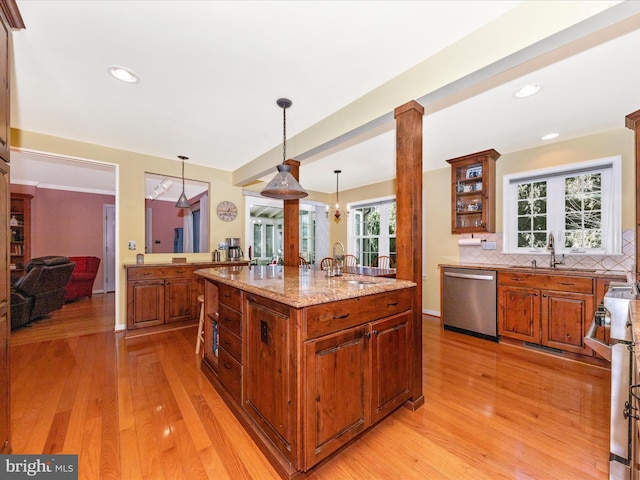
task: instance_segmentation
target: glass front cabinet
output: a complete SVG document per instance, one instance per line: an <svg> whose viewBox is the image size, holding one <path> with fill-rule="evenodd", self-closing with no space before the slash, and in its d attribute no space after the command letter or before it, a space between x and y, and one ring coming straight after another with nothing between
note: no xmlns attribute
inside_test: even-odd
<svg viewBox="0 0 640 480"><path fill-rule="evenodd" d="M495 232L495 163L500 155L496 150L493 149L447 160L452 169L451 180L451 219L452 233L457 234L483 232Z"/></svg>

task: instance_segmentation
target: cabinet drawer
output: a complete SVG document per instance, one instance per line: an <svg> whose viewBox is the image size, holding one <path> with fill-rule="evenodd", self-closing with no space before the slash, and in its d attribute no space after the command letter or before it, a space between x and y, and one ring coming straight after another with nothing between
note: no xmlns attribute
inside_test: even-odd
<svg viewBox="0 0 640 480"><path fill-rule="evenodd" d="M219 306L219 324L227 329L232 332L241 337L241 314L237 311L232 309L225 305L221 303Z"/></svg>
<svg viewBox="0 0 640 480"><path fill-rule="evenodd" d="M127 268L127 281L138 280L146 280L163 279L165 276L164 272L162 268L152 267L143 267L139 268Z"/></svg>
<svg viewBox="0 0 640 480"><path fill-rule="evenodd" d="M239 289L223 284L219 284L219 302L227 306L240 312L242 311L242 293Z"/></svg>
<svg viewBox="0 0 640 480"><path fill-rule="evenodd" d="M335 332L354 326L409 310L412 306L413 288L411 288L339 301L311 306L306 309L306 338L311 338Z"/></svg>
<svg viewBox="0 0 640 480"><path fill-rule="evenodd" d="M241 375L242 367L231 355L221 348L219 351L218 375L221 382L228 390L232 395L239 405L241 401Z"/></svg>
<svg viewBox="0 0 640 480"><path fill-rule="evenodd" d="M162 268L165 278L189 278L194 276L195 267L191 266L182 265L180 266L164 267Z"/></svg>
<svg viewBox="0 0 640 480"><path fill-rule="evenodd" d="M234 358L241 363L242 361L242 342L241 338L234 334L224 327L220 326L219 331L219 346L223 348Z"/></svg>
<svg viewBox="0 0 640 480"><path fill-rule="evenodd" d="M507 272L499 272L498 277L498 285L515 286L531 288L589 294L593 292L593 279L589 277L538 274Z"/></svg>

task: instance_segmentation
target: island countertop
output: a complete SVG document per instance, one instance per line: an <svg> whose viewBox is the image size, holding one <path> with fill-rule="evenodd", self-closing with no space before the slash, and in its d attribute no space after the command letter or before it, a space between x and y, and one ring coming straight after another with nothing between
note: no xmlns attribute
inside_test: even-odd
<svg viewBox="0 0 640 480"><path fill-rule="evenodd" d="M195 274L258 295L265 297L296 308L386 292L417 286L414 282L380 277L350 274L328 277L326 271L278 265L268 265L266 266L218 267L195 270Z"/></svg>

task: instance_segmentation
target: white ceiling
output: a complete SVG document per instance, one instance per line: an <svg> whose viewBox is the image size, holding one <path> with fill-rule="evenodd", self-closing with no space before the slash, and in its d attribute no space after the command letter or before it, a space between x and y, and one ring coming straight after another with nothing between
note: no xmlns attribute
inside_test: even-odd
<svg viewBox="0 0 640 480"><path fill-rule="evenodd" d="M27 29L14 32L15 79L12 91L12 127L167 158L187 155L193 163L234 171L282 143L282 111L276 104L277 97L289 97L294 103L287 111L287 139L292 137L523 2L515 1L255 1L17 1ZM540 135L558 131L558 141L624 126L624 116L640 108L640 62L635 61L640 45L640 29L627 34L513 80L425 117L424 170L443 167L446 159L492 148L504 154L541 145ZM306 190L335 192L335 169L340 168L340 190L395 178L395 132L384 127L349 146L303 160L299 176ZM12 181L106 192L114 190L113 170L100 166L96 169L77 159L65 160L31 152L15 152L12 158ZM115 64L133 69L142 79L136 86L121 83L107 75L107 66ZM512 92L530 80L542 84L542 92L532 98L515 100Z"/></svg>

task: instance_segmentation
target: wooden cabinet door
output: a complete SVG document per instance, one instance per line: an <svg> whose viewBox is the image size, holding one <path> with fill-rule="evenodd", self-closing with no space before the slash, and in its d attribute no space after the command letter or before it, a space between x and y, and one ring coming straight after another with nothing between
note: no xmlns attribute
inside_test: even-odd
<svg viewBox="0 0 640 480"><path fill-rule="evenodd" d="M128 282L127 303L127 328L132 329L164 324L164 281L160 279L148 281L134 281Z"/></svg>
<svg viewBox="0 0 640 480"><path fill-rule="evenodd" d="M294 331L291 324L288 307L259 297L250 296L246 304L246 335L243 339L246 344L243 361L243 402L245 411L251 416L285 456L296 465L297 461L294 441L297 427L295 419L295 372L291 344L294 340Z"/></svg>
<svg viewBox="0 0 640 480"><path fill-rule="evenodd" d="M539 343L540 339L540 291L536 289L505 286L498 287L498 331L499 335L511 338L535 343Z"/></svg>
<svg viewBox="0 0 640 480"><path fill-rule="evenodd" d="M192 276L187 278L172 278L165 280L165 315L164 319L165 323L169 323L192 320L198 317L197 304L197 292L198 287L196 279Z"/></svg>
<svg viewBox="0 0 640 480"><path fill-rule="evenodd" d="M587 348L584 343L584 336L586 332L586 326L592 321L590 316L593 312L593 296L584 294L548 291L541 291L541 343L546 346L580 354L588 354Z"/></svg>
<svg viewBox="0 0 640 480"><path fill-rule="evenodd" d="M9 287L9 233L8 222L9 200L9 166L4 162L0 160L0 230L3 234L0 239L0 454L10 453L10 392L9 359L10 311L9 302L10 298Z"/></svg>
<svg viewBox="0 0 640 480"><path fill-rule="evenodd" d="M370 416L369 361L366 334L368 329L367 325L363 325L304 343L304 353L306 366L304 391L306 396L304 454L305 452L305 470L322 460L365 430L371 423Z"/></svg>
<svg viewBox="0 0 640 480"><path fill-rule="evenodd" d="M410 376L410 363L411 313L408 312L371 323L371 363L372 423L376 422L402 404L410 398L409 382Z"/></svg>

